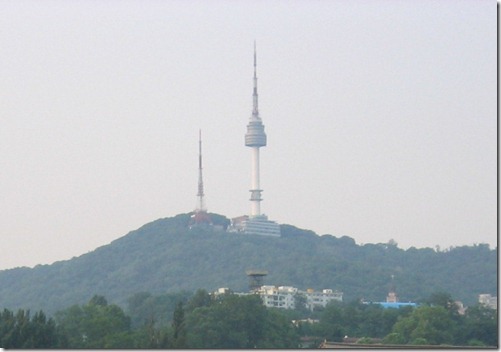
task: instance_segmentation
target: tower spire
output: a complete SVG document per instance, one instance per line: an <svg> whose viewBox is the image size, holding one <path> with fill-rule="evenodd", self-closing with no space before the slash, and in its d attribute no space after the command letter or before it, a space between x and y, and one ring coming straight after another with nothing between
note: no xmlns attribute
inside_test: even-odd
<svg viewBox="0 0 501 352"><path fill-rule="evenodd" d="M257 82L257 58L256 47L256 43L254 40L254 67L253 88L253 107L252 118L255 119L260 119L259 114L258 107L258 103Z"/></svg>

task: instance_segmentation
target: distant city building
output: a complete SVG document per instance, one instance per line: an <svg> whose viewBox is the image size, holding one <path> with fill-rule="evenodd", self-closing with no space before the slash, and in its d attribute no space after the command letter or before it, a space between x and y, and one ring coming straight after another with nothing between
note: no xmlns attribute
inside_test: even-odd
<svg viewBox="0 0 501 352"><path fill-rule="evenodd" d="M337 301L341 302L344 294L340 291L329 289L324 289L320 292L312 289L308 289L305 294L306 298L306 307L311 310L313 310L318 307L325 307L329 302L333 301Z"/></svg>
<svg viewBox="0 0 501 352"><path fill-rule="evenodd" d="M394 303L398 302L398 298L395 292L389 292L387 296L386 301L388 303Z"/></svg>
<svg viewBox="0 0 501 352"><path fill-rule="evenodd" d="M293 287L287 286L282 286L278 287L274 286L266 285L255 291L255 293L259 295L263 301L263 304L267 307L273 307L287 309L295 309L296 306L295 297L298 292L298 289Z"/></svg>
<svg viewBox="0 0 501 352"><path fill-rule="evenodd" d="M492 309L496 309L497 311L497 296L493 296L490 294L480 294L479 297L478 302L483 305Z"/></svg>
<svg viewBox="0 0 501 352"><path fill-rule="evenodd" d="M408 306L415 307L417 306L417 304L413 302L367 302L365 301L362 303L367 304L378 304L384 308L399 308Z"/></svg>
<svg viewBox="0 0 501 352"><path fill-rule="evenodd" d="M391 275L391 282L389 291L387 295L386 300L385 302L362 301L363 304L377 304L383 307L384 308L399 308L407 306L415 307L418 304L411 302L400 302L396 293L396 291L394 281L394 275Z"/></svg>
<svg viewBox="0 0 501 352"><path fill-rule="evenodd" d="M468 309L464 306L463 302L459 301L455 301L454 304L456 305L458 314L463 315L466 313L466 309Z"/></svg>
<svg viewBox="0 0 501 352"><path fill-rule="evenodd" d="M219 288L218 290L213 293L213 295L217 296L233 293L229 288Z"/></svg>

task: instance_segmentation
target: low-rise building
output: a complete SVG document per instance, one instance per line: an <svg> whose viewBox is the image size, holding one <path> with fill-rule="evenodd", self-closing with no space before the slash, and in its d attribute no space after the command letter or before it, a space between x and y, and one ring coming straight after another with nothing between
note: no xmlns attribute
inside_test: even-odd
<svg viewBox="0 0 501 352"><path fill-rule="evenodd" d="M293 309L297 307L298 302L304 302L306 308L312 310L318 307L325 307L330 301L342 301L343 293L339 291L330 289L324 289L318 292L311 289L306 290L308 291L302 291L297 288L290 286L263 285L247 293L241 293L233 292L227 288L220 288L212 294L216 296L228 293L233 293L237 295L241 295L256 294L260 296L265 306L270 308Z"/></svg>
<svg viewBox="0 0 501 352"><path fill-rule="evenodd" d="M305 293L306 299L306 305L308 309L313 310L318 307L325 307L329 302L333 301L337 301L342 302L343 293L339 291L330 289L325 289L317 292L312 289L308 289Z"/></svg>
<svg viewBox="0 0 501 352"><path fill-rule="evenodd" d="M318 307L325 307L330 301L342 301L343 292L330 289L325 289L321 291L314 291L313 289L309 289L306 291L302 291L294 287L286 286L263 286L255 292L260 295L263 300L264 305L268 307L274 307L288 309L295 309L296 307L298 297L304 297L305 307L311 310Z"/></svg>
<svg viewBox="0 0 501 352"><path fill-rule="evenodd" d="M490 294L480 294L479 297L478 302L483 305L492 309L497 309L497 296L493 296Z"/></svg>
<svg viewBox="0 0 501 352"><path fill-rule="evenodd" d="M277 286L264 285L259 288L255 293L259 294L263 301L263 304L267 307L273 307L287 309L295 309L296 305L296 299L295 297L299 289L292 287L288 286L284 286L276 287Z"/></svg>

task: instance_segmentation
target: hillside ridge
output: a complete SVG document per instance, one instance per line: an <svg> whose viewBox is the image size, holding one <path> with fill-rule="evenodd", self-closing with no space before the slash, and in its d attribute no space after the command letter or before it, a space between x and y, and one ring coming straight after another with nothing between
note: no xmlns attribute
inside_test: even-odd
<svg viewBox="0 0 501 352"><path fill-rule="evenodd" d="M84 304L95 294L104 295L109 301L125 305L128 297L138 292L164 293L203 288L209 291L222 287L228 287L236 291L246 291L248 283L245 271L252 268L268 270L269 274L264 283L317 289L332 288L344 292L345 300L364 299L377 301L385 299L391 278L394 274L398 294L402 300L415 301L423 298L434 292L446 292L468 304L475 304L478 293L497 293L497 253L486 245L462 246L439 252L429 248L403 250L393 243L357 245L349 236L316 235L313 231L300 229L291 225L281 225L282 237L257 236L229 233L213 228L189 228L190 213L152 221L93 251L71 259L31 268L17 268L0 271L0 308L42 310L51 313L74 304ZM224 228L230 221L222 215L211 214L214 223Z"/></svg>

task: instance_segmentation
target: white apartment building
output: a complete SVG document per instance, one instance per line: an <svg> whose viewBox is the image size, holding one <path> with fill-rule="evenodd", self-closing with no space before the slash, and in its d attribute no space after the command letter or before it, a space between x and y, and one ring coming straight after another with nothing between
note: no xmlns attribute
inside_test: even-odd
<svg viewBox="0 0 501 352"><path fill-rule="evenodd" d="M320 292L316 292L312 289L308 289L305 293L306 299L306 305L308 309L312 310L316 307L325 307L329 302L334 301L342 301L343 292L337 291L330 289L324 289Z"/></svg>
<svg viewBox="0 0 501 352"><path fill-rule="evenodd" d="M305 291L298 290L297 288L288 286L278 286L264 285L255 292L260 295L263 301L263 304L267 307L273 307L287 309L296 309L296 297L299 295L305 297L305 304L308 309L312 310L316 307L325 307L330 301L342 301L343 292L327 289L317 292L312 289Z"/></svg>
<svg viewBox="0 0 501 352"><path fill-rule="evenodd" d="M212 294L217 297L224 294L231 293L242 296L242 295L257 294L261 297L264 305L268 307L287 309L295 309L298 297L302 297L307 309L312 310L317 307L325 307L330 301L342 301L343 294L342 292L330 289L324 289L318 292L311 289L306 290L308 291L302 291L297 288L289 286L285 286L263 285L256 290L251 292L243 293L234 292L227 288L220 288Z"/></svg>
<svg viewBox="0 0 501 352"><path fill-rule="evenodd" d="M276 287L277 286L263 285L255 292L260 295L263 301L263 304L267 307L273 307L287 309L295 309L295 297L298 292L298 289L293 287L288 286L284 286Z"/></svg>
<svg viewBox="0 0 501 352"><path fill-rule="evenodd" d="M480 294L478 299L479 303L484 305L492 309L497 309L497 296L493 296L490 294Z"/></svg>

